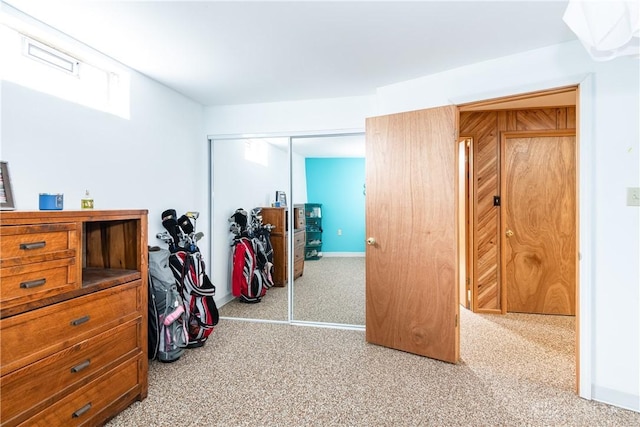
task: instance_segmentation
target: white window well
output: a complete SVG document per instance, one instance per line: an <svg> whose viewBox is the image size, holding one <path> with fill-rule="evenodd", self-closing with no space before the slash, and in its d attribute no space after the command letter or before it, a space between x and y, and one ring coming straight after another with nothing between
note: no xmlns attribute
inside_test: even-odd
<svg viewBox="0 0 640 427"><path fill-rule="evenodd" d="M70 41L52 30L46 31L37 26L30 25L17 19L11 19L12 26L0 24L0 80L4 80L78 104L129 119L130 107L130 76L128 71L99 53L74 41ZM0 13L0 18L7 18L6 14Z"/></svg>

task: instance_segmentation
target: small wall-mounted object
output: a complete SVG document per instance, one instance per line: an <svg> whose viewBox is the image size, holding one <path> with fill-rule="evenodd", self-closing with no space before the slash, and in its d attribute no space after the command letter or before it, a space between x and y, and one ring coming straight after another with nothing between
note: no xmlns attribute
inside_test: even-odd
<svg viewBox="0 0 640 427"><path fill-rule="evenodd" d="M94 201L91 197L88 190L86 190L85 195L81 200L81 209L93 209L94 207Z"/></svg>
<svg viewBox="0 0 640 427"><path fill-rule="evenodd" d="M640 187L630 187L628 188L627 189L627 206L640 206Z"/></svg>
<svg viewBox="0 0 640 427"><path fill-rule="evenodd" d="M63 194L57 194L39 193L39 210L63 210Z"/></svg>

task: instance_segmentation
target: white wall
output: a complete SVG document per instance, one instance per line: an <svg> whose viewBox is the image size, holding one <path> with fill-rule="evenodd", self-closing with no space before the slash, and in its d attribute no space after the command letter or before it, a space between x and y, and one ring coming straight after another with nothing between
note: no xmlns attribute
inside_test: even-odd
<svg viewBox="0 0 640 427"><path fill-rule="evenodd" d="M292 196L293 204L303 204L308 202L307 194L306 175L306 171L305 158L299 154L293 153L292 156Z"/></svg>
<svg viewBox="0 0 640 427"><path fill-rule="evenodd" d="M358 97L339 98L269 103L205 107L205 127L208 134L222 135L227 134L256 134L273 133L284 134L303 133L314 134L318 131L323 131L357 129L364 130L365 118L375 114L375 97L362 96Z"/></svg>
<svg viewBox="0 0 640 427"><path fill-rule="evenodd" d="M594 136L594 211L595 223L593 238L594 262L594 363L594 395L596 399L611 402L640 411L640 208L626 206L626 187L640 187L640 113L639 86L640 74L637 59L627 59L609 63L597 64L594 103L595 109Z"/></svg>
<svg viewBox="0 0 640 427"><path fill-rule="evenodd" d="M155 238L156 233L164 230L161 224L161 211L173 207L181 214L188 210L199 210L207 218L207 140L202 126L203 110L201 105L137 73L133 73L131 80L131 115L129 120L91 109L5 81L2 82L1 117L1 158L9 162L10 174L17 210L37 210L39 192L64 193L64 209L79 209L81 198L87 188L94 199L96 209L124 209L137 208L149 210L149 244L164 244Z"/></svg>

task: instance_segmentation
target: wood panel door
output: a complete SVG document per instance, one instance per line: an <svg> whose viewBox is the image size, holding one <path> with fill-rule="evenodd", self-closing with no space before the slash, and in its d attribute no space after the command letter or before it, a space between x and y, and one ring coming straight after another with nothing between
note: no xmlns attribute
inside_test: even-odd
<svg viewBox="0 0 640 427"><path fill-rule="evenodd" d="M366 121L366 230L368 238L366 250L366 338L368 342L453 363L459 360L459 314L457 232L457 142L458 112L455 106L437 108L370 118Z"/></svg>
<svg viewBox="0 0 640 427"><path fill-rule="evenodd" d="M502 176L501 180L503 249L502 269L503 287L506 291L506 311L529 313L575 315L576 297L577 236L576 215L576 146L575 132L555 132L539 133L502 133Z"/></svg>

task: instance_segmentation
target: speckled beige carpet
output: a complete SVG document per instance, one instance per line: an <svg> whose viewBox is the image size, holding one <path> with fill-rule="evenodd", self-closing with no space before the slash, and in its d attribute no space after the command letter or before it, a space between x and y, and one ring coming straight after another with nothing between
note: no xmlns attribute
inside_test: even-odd
<svg viewBox="0 0 640 427"><path fill-rule="evenodd" d="M319 260L306 261L303 275L294 281L293 317L295 320L360 325L365 325L365 257L324 257ZM226 317L271 320L287 320L287 288L273 287L267 291L261 302L256 304L248 304L234 300L220 307L220 315Z"/></svg>
<svg viewBox="0 0 640 427"><path fill-rule="evenodd" d="M146 400L135 403L111 421L110 426L475 426L640 426L640 414L580 398L575 394L574 317L510 314L503 316L475 315L461 308L461 363L453 365L365 343L363 331L222 320L204 348L188 350L180 360L171 364L151 362L149 372L149 394Z"/></svg>
<svg viewBox="0 0 640 427"><path fill-rule="evenodd" d="M319 260L305 262L305 274L294 282L293 318L297 320L360 325L365 325L365 257L324 257Z"/></svg>

